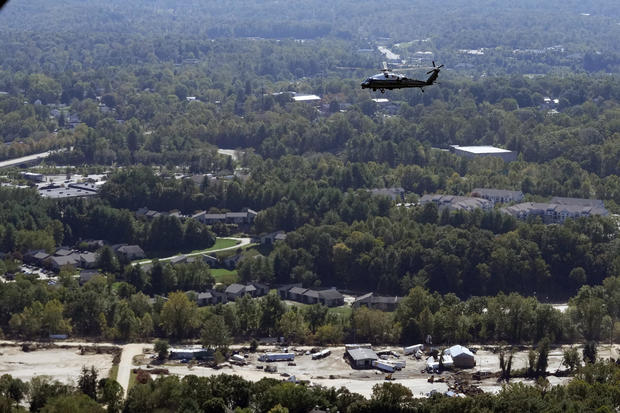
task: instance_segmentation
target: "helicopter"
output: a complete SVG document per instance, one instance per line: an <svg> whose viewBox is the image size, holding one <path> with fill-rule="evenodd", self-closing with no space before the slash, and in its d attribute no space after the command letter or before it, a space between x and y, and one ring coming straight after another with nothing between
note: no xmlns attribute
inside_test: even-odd
<svg viewBox="0 0 620 413"><path fill-rule="evenodd" d="M429 77L425 82L424 80L410 79L404 75L392 72L388 68L387 63L383 61L383 67L382 72L366 79L361 85L362 89L370 88L375 92L378 88L383 94L387 88L389 90L404 88L420 88L424 92L424 87L433 85L436 80L441 68L445 65L436 66L433 60L433 68L426 73L431 75Z"/></svg>

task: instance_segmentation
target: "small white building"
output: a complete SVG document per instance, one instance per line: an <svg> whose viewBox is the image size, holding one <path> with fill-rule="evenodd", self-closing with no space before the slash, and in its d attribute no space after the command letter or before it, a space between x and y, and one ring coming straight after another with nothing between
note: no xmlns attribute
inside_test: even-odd
<svg viewBox="0 0 620 413"><path fill-rule="evenodd" d="M448 355L452 358L454 367L463 368L473 368L476 364L474 354L467 348L463 346L459 345L454 345L445 351L443 355Z"/></svg>

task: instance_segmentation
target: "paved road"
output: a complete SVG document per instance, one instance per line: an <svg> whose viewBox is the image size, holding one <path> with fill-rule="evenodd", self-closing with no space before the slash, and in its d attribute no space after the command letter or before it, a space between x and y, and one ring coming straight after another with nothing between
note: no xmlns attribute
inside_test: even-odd
<svg viewBox="0 0 620 413"><path fill-rule="evenodd" d="M0 168L18 165L35 161L48 157L54 151L49 151L41 153L34 154L18 158L2 161L0 163Z"/></svg>
<svg viewBox="0 0 620 413"><path fill-rule="evenodd" d="M124 399L127 395L131 371L133 367L133 358L138 355L142 354L145 348L152 348L151 344L138 343L140 344L127 344L122 347L122 352L117 375L117 381L123 388Z"/></svg>
<svg viewBox="0 0 620 413"><path fill-rule="evenodd" d="M188 257L195 256L203 254L206 254L239 248L251 244L251 238L243 238L228 237L220 239L230 239L235 240L240 242L234 246L217 249L206 252L199 252L172 256L159 259L159 261L166 261L171 260L177 257L184 256ZM153 260L147 260L145 261L140 261L139 264L142 265L146 264L150 264ZM138 261L131 264L134 265L138 265Z"/></svg>

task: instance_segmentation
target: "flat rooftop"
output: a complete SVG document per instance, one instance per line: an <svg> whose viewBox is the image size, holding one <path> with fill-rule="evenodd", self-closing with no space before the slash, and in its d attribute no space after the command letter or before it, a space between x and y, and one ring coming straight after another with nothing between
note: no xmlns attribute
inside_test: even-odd
<svg viewBox="0 0 620 413"><path fill-rule="evenodd" d="M459 150L463 151L477 154L492 153L509 153L513 151L504 149L491 146L462 146L454 145L452 146L455 150Z"/></svg>
<svg viewBox="0 0 620 413"><path fill-rule="evenodd" d="M294 96L293 95L293 100L297 102L300 101L310 101L321 100L321 98L319 96L311 94L298 94Z"/></svg>

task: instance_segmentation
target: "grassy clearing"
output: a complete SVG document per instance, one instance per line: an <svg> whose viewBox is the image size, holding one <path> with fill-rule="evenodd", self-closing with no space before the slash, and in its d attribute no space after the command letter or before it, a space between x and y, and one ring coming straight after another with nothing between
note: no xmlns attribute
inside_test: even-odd
<svg viewBox="0 0 620 413"><path fill-rule="evenodd" d="M208 253L212 251L227 248L233 247L241 242L240 241L231 239L217 238L214 245L206 249L202 249L187 251L180 251L175 253L167 252L164 256L160 257L156 257L139 260L132 262L142 264L151 262L153 259L158 258L162 261L164 261L171 257L175 255L188 254L193 254Z"/></svg>
<svg viewBox="0 0 620 413"><path fill-rule="evenodd" d="M136 384L136 380L137 374L132 370L130 373L129 381L128 386L127 392Z"/></svg>
<svg viewBox="0 0 620 413"><path fill-rule="evenodd" d="M345 318L346 319L350 317L352 312L352 307L347 305L344 306L336 307L328 309L328 313L337 314L341 317Z"/></svg>
<svg viewBox="0 0 620 413"><path fill-rule="evenodd" d="M114 364L110 370L108 377L109 379L116 380L117 378L119 366L118 364Z"/></svg>
<svg viewBox="0 0 620 413"><path fill-rule="evenodd" d="M216 282L225 284L229 285L238 281L238 276L237 272L222 268L214 268L210 270L212 274L216 281Z"/></svg>

